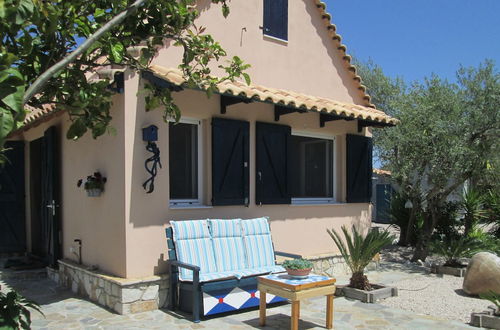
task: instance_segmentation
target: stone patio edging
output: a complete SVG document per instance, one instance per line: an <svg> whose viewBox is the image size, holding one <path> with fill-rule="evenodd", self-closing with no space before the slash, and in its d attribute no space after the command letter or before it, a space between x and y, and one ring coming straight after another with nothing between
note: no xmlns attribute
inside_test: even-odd
<svg viewBox="0 0 500 330"><path fill-rule="evenodd" d="M59 271L48 270L48 274L49 278L63 286L70 288L73 292L89 299L122 315L154 310L163 307L167 300L168 290L168 275L155 276L133 279L120 278L107 275L94 271L88 270L79 265L67 260L59 260Z"/></svg>

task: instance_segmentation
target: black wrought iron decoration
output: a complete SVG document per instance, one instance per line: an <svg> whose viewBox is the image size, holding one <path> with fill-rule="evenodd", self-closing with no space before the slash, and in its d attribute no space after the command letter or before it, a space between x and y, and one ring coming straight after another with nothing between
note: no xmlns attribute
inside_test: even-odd
<svg viewBox="0 0 500 330"><path fill-rule="evenodd" d="M150 174L150 178L149 178L143 183L143 187L148 194L154 192L154 181L158 170L158 166L162 168L160 157L160 151L155 142L157 141L157 132L158 128L154 125L151 125L143 129L143 140L147 142L146 150L154 154L145 161L145 167L146 171Z"/></svg>

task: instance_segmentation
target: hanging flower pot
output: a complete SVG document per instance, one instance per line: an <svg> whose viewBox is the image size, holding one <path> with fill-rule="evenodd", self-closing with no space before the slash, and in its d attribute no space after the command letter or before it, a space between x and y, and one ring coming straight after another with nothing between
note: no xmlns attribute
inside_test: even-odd
<svg viewBox="0 0 500 330"><path fill-rule="evenodd" d="M102 191L101 189L95 188L91 188L93 189L88 189L86 190L88 198L89 197L99 197L101 195Z"/></svg>
<svg viewBox="0 0 500 330"><path fill-rule="evenodd" d="M104 184L106 183L107 179L100 174L100 172L95 172L93 175L87 176L84 183L83 179L78 180L77 186L79 187L83 186L87 193L88 198L89 197L99 197L104 190Z"/></svg>

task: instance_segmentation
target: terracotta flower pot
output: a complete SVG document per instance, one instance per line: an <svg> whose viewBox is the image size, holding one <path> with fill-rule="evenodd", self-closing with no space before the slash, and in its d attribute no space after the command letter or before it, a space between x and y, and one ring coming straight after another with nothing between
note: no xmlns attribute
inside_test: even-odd
<svg viewBox="0 0 500 330"><path fill-rule="evenodd" d="M302 269L292 269L286 268L288 275L293 276L306 276L310 273L312 268Z"/></svg>

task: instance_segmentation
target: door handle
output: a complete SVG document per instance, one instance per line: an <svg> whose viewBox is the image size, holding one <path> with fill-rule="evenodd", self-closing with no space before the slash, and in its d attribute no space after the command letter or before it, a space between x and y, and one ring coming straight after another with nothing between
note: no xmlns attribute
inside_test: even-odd
<svg viewBox="0 0 500 330"><path fill-rule="evenodd" d="M258 177L259 181L262 181L262 172L260 171L258 171L257 175L258 173Z"/></svg>
<svg viewBox="0 0 500 330"><path fill-rule="evenodd" d="M56 214L56 208L60 206L55 203L55 200L53 200L49 203L51 204L47 204L46 207L52 210L52 216L55 216Z"/></svg>

